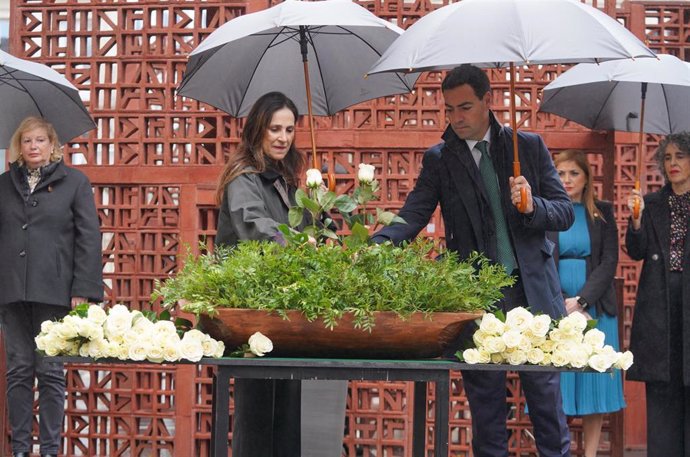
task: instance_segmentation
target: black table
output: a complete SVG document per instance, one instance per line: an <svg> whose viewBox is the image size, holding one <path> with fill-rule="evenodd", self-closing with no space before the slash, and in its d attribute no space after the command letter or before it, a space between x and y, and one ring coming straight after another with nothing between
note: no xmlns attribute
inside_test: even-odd
<svg viewBox="0 0 690 457"><path fill-rule="evenodd" d="M450 370L525 371L559 372L570 371L592 371L530 365L515 366L500 364L469 364L440 359L428 360L371 360L349 359L277 358L264 357L260 358L203 358L196 364L217 366L212 385L212 412L211 457L228 457L229 411L229 386L231 378L267 379L402 381L414 381L413 420L413 457L421 457L425 455L426 402L427 382L434 382L436 386L435 424L434 435L434 457L447 457L449 445L448 435L450 375ZM52 357L53 361L69 363L132 364L147 364L151 362L122 361L115 359L93 359L85 357ZM176 363L196 363L186 361Z"/></svg>
<svg viewBox="0 0 690 457"><path fill-rule="evenodd" d="M217 366L213 382L212 428L211 441L211 455L215 457L228 457L229 409L229 378L333 380L414 381L413 426L413 456L423 456L425 445L426 407L426 391L428 382L434 382L436 386L434 449L436 457L448 457L448 427L450 376L450 370L465 369L468 365L444 360L363 360L331 359L263 358L225 358L221 359L202 359L201 363Z"/></svg>

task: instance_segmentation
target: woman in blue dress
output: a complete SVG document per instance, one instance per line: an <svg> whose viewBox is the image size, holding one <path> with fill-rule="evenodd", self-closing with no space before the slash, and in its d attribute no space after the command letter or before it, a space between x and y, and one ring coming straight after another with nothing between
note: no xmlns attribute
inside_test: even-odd
<svg viewBox="0 0 690 457"><path fill-rule="evenodd" d="M577 150L566 150L556 156L555 163L558 173L575 209L575 222L568 231L548 234L557 244L556 259L567 313L579 312L598 321L596 327L606 335L605 343L619 351L618 323L616 315L617 302L613 283L618 260L618 233L611 203L595 199L591 169L585 153ZM598 449L604 414L618 411L625 407L620 370L616 370L612 375L608 373L564 373L561 377L561 386L565 415L582 417L585 447L585 457L595 457Z"/></svg>

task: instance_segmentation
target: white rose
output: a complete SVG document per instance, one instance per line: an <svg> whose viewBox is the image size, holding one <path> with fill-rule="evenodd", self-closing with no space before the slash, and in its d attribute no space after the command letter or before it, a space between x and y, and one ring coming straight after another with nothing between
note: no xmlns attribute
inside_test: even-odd
<svg viewBox="0 0 690 457"><path fill-rule="evenodd" d="M133 316L125 306L121 305L115 305L110 311L103 325L105 337L111 340L115 339L119 336L123 336L125 332L131 328Z"/></svg>
<svg viewBox="0 0 690 457"><path fill-rule="evenodd" d="M204 340L207 336L206 334L197 329L192 329L184 333L183 338L184 339L185 338L197 340L200 342Z"/></svg>
<svg viewBox="0 0 690 457"><path fill-rule="evenodd" d="M179 340L175 343L170 342L163 346L163 356L165 361L170 362L175 362L179 360L181 355L179 347Z"/></svg>
<svg viewBox="0 0 690 457"><path fill-rule="evenodd" d="M109 343L105 340L101 338L89 342L88 356L92 358L97 359L101 358L108 357L110 352L109 347Z"/></svg>
<svg viewBox="0 0 690 457"><path fill-rule="evenodd" d="M256 332L249 338L248 342L251 353L252 353L259 357L263 356L267 353L272 351L273 347L272 341L267 337L260 332Z"/></svg>
<svg viewBox="0 0 690 457"><path fill-rule="evenodd" d="M586 345L578 344L570 351L569 355L570 361L570 365L574 368L582 368L586 367L589 359L590 352Z"/></svg>
<svg viewBox="0 0 690 457"><path fill-rule="evenodd" d="M154 324L153 329L154 332L161 337L165 335L172 334L177 332L174 322L167 320L161 320L163 321L158 321Z"/></svg>
<svg viewBox="0 0 690 457"><path fill-rule="evenodd" d="M535 316L530 323L529 328L530 332L536 337L545 337L549 331L551 323L551 319L549 315L540 314L542 315Z"/></svg>
<svg viewBox="0 0 690 457"><path fill-rule="evenodd" d="M141 361L145 360L147 355L149 351L150 345L148 341L142 340L135 340L129 345L127 358L131 360L137 361Z"/></svg>
<svg viewBox="0 0 690 457"><path fill-rule="evenodd" d="M149 347L149 351L147 352L146 359L151 362L155 363L159 363L163 362L164 358L164 352L163 348L159 345L153 345Z"/></svg>
<svg viewBox="0 0 690 457"><path fill-rule="evenodd" d="M588 331L584 334L583 342L588 345L593 349L591 350L597 350L603 348L605 341L605 334L601 331L595 328Z"/></svg>
<svg viewBox="0 0 690 457"><path fill-rule="evenodd" d="M463 353L463 358L466 363L471 364L475 364L480 363L480 355L479 351L475 348L470 348L472 349L466 349Z"/></svg>
<svg viewBox="0 0 690 457"><path fill-rule="evenodd" d="M55 325L54 331L59 338L66 341L70 340L78 336L78 323L73 319L68 320L67 317L74 317L72 316L66 316L64 321Z"/></svg>
<svg viewBox="0 0 690 457"><path fill-rule="evenodd" d="M517 307L510 310L506 315L506 320L505 324L508 329L513 329L517 330L522 331L526 330L530 325L534 317L528 310L523 307Z"/></svg>
<svg viewBox="0 0 690 457"><path fill-rule="evenodd" d="M184 334L179 346L180 354L181 358L187 359L187 360L195 362L200 360L204 356L202 344L202 339L193 334L190 336L191 331Z"/></svg>
<svg viewBox="0 0 690 457"><path fill-rule="evenodd" d="M313 168L307 170L306 175L306 185L308 188L315 189L319 188L323 183L323 178L321 172L317 169Z"/></svg>
<svg viewBox="0 0 690 457"><path fill-rule="evenodd" d="M628 370L634 361L634 357L632 351L625 351L622 355L614 365L614 367L620 369L624 370Z"/></svg>
<svg viewBox="0 0 690 457"><path fill-rule="evenodd" d="M205 357L212 357L217 351L217 346L218 342L209 336L207 334L202 341L202 346L203 352Z"/></svg>
<svg viewBox="0 0 690 457"><path fill-rule="evenodd" d="M494 314L488 313L483 315L479 328L483 333L494 335L502 334L505 330L505 324L497 318Z"/></svg>
<svg viewBox="0 0 690 457"><path fill-rule="evenodd" d="M491 354L487 351L484 349L479 349L479 363L485 364L490 363L491 359Z"/></svg>
<svg viewBox="0 0 690 457"><path fill-rule="evenodd" d="M87 319L97 325L101 326L106 321L107 315L105 311L98 305L93 304L89 306L87 313Z"/></svg>
<svg viewBox="0 0 690 457"><path fill-rule="evenodd" d="M521 335L521 339L517 347L520 350L526 352L533 348L534 346L530 338L524 335Z"/></svg>
<svg viewBox="0 0 690 457"><path fill-rule="evenodd" d="M561 367L565 366L569 363L569 359L568 355L566 351L560 350L557 347L551 355L551 363L557 367Z"/></svg>
<svg viewBox="0 0 690 457"><path fill-rule="evenodd" d="M544 357L542 361L538 364L542 366L547 366L551 365L552 362L550 353L544 353Z"/></svg>
<svg viewBox="0 0 690 457"><path fill-rule="evenodd" d="M566 335L571 336L583 332L587 326L587 320L582 313L572 313L564 318L560 321L558 326Z"/></svg>
<svg viewBox="0 0 690 457"><path fill-rule="evenodd" d="M78 330L80 335L90 340L98 340L104 337L103 327L99 324L87 319L82 319L79 323L79 328Z"/></svg>
<svg viewBox="0 0 690 457"><path fill-rule="evenodd" d="M481 330L481 328L473 333L473 340L475 344L477 347L482 346L486 342L489 337L489 335Z"/></svg>
<svg viewBox="0 0 690 457"><path fill-rule="evenodd" d="M517 349L512 351L508 354L507 360L509 364L514 365L520 365L524 364L527 360L527 353L522 350Z"/></svg>
<svg viewBox="0 0 690 457"><path fill-rule="evenodd" d="M611 362L610 357L604 354L595 354L589 358L588 363L589 367L595 370L600 372L604 372L611 367Z"/></svg>
<svg viewBox="0 0 690 457"><path fill-rule="evenodd" d="M550 353L554 350L555 342L551 340L546 340L540 345L540 349L546 353Z"/></svg>
<svg viewBox="0 0 690 457"><path fill-rule="evenodd" d="M89 357L89 354L90 342L86 342L79 347L79 356L84 357Z"/></svg>
<svg viewBox="0 0 690 457"><path fill-rule="evenodd" d="M484 347L490 354L499 353L505 351L506 345L503 339L499 336L495 336L487 339L485 343Z"/></svg>
<svg viewBox="0 0 690 457"><path fill-rule="evenodd" d="M498 364L503 363L505 359L504 353L493 353L495 354L491 354L491 363Z"/></svg>
<svg viewBox="0 0 690 457"><path fill-rule="evenodd" d="M212 355L213 358L222 358L224 354L225 350L225 345L223 341L218 341L217 344L216 351L217 352Z"/></svg>
<svg viewBox="0 0 690 457"><path fill-rule="evenodd" d="M358 180L363 183L371 183L374 179L375 170L375 166L368 164L360 163L358 173Z"/></svg>
<svg viewBox="0 0 690 457"><path fill-rule="evenodd" d="M522 334L517 330L508 330L501 336L507 348L511 349L519 346L522 340Z"/></svg>
<svg viewBox="0 0 690 457"><path fill-rule="evenodd" d="M527 353L527 361L532 364L539 364L543 362L545 355L543 351L541 349L537 348L531 348Z"/></svg>
<svg viewBox="0 0 690 457"><path fill-rule="evenodd" d="M47 320L41 323L41 333L46 334L50 332L55 327L56 323L55 321Z"/></svg>

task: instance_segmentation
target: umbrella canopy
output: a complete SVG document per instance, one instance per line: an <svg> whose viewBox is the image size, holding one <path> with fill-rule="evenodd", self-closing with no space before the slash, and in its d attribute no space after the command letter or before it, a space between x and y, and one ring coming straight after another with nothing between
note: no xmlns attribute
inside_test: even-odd
<svg viewBox="0 0 690 457"><path fill-rule="evenodd" d="M642 159L645 133L670 134L690 129L690 66L672 55L659 55L657 59L619 60L599 64L578 64L545 87L540 111L557 114L592 129L600 129L639 132L639 139L635 190L641 190ZM632 213L636 219L639 213L639 201L637 200Z"/></svg>
<svg viewBox="0 0 690 457"><path fill-rule="evenodd" d="M426 15L410 27L384 54L369 72L374 73L390 71L422 71L448 69L466 63L486 67L502 67L510 65L547 64L593 62L636 57L654 57L654 53L617 21L599 10L577 0L464 0L440 8Z"/></svg>
<svg viewBox="0 0 690 457"><path fill-rule="evenodd" d="M379 97L411 91L418 75L378 75L365 78L366 72L396 38L402 33L402 29L380 18L350 0L301 1L288 0L269 9L238 17L222 25L207 38L191 53L184 78L177 93L207 103L237 117L246 116L254 101L267 92L281 91L293 100L302 114L309 110L307 87L303 74L305 70L304 59L308 59L308 84L310 92L312 113L316 115L331 115L353 104Z"/></svg>
<svg viewBox="0 0 690 457"><path fill-rule="evenodd" d="M591 129L667 134L690 130L690 65L671 55L657 55L658 59L616 60L599 64L580 64L565 72L544 88L540 111L559 115ZM646 86L644 126L640 126L642 87Z"/></svg>
<svg viewBox="0 0 690 457"><path fill-rule="evenodd" d="M43 117L53 125L62 144L96 127L94 122L80 98L77 88L56 71L45 65L17 58L0 50L0 98L2 105L0 112L0 148L8 148L12 135L23 119L29 116Z"/></svg>
<svg viewBox="0 0 690 457"><path fill-rule="evenodd" d="M449 69L461 64L473 64L484 67L510 67L510 92L514 95L515 65L594 62L635 57L654 57L654 53L618 22L600 11L577 0L464 0L440 8L420 19L392 44L375 65L369 70L370 74L394 71L421 71ZM518 154L515 97L510 96L511 125L513 130L514 176L521 175ZM519 211L524 212L527 206L526 194L523 190Z"/></svg>

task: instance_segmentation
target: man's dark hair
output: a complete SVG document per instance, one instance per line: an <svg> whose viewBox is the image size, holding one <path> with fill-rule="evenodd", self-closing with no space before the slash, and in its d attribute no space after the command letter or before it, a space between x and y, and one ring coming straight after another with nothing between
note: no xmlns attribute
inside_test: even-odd
<svg viewBox="0 0 690 457"><path fill-rule="evenodd" d="M467 84L471 86L476 96L481 99L491 89L490 84L490 80L484 71L477 67L469 64L464 64L450 70L446 75L442 83L441 90L445 91L453 89L462 85Z"/></svg>

